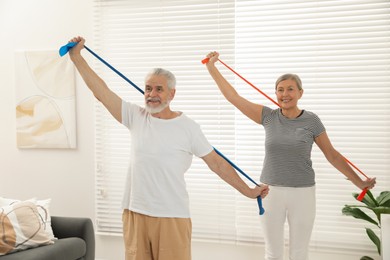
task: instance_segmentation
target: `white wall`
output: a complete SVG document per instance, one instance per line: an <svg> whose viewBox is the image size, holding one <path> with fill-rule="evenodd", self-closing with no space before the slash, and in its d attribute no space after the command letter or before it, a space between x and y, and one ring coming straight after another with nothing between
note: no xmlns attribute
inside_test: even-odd
<svg viewBox="0 0 390 260"><path fill-rule="evenodd" d="M88 217L94 219L94 108L93 97L78 77L77 82L77 149L71 150L22 150L16 148L15 119L15 81L14 56L15 50L56 50L68 41L72 36L81 35L86 38L89 46L93 48L92 33L93 19L92 14L93 0L70 0L66 1L52 0L0 0L0 70L1 74L0 95L0 118L1 122L0 133L0 196L14 198L25 199L36 197L41 199L52 198L51 215ZM224 245L209 243L193 242L193 260L222 259L226 260L245 259L263 259L263 248L259 246L248 246ZM124 259L122 237L97 236L97 259L112 260ZM318 254L311 253L311 259L356 260L361 254Z"/></svg>
<svg viewBox="0 0 390 260"><path fill-rule="evenodd" d="M14 54L15 50L57 50L74 35L82 35L87 38L92 38L92 0L71 0L67 1L53 0L0 0L0 55L1 59L0 66L1 81L0 86L0 118L1 122L0 133L0 196L24 199L33 197L44 198L52 198L51 215L80 216L94 218L94 108L93 98L87 89L82 87L77 88L76 96L77 116L77 134L78 148L73 150L62 150L48 149L32 150L16 148L15 91L15 73Z"/></svg>
<svg viewBox="0 0 390 260"><path fill-rule="evenodd" d="M93 217L94 213L93 194L94 181L93 174L94 144L93 135L94 127L93 98L85 88L77 88L77 130L78 148L73 150L30 150L16 149L15 102L15 73L14 54L15 50L58 50L60 46L66 43L71 36L80 34L90 38L92 25L92 0L84 1L71 0L66 2L57 0L0 0L0 44L1 60L0 64L1 78L0 97L1 95L0 112L1 123L0 134L0 150L1 166L0 196L14 197L25 199L35 196L42 198L50 197L53 199L51 208L53 214L73 216L86 216Z"/></svg>

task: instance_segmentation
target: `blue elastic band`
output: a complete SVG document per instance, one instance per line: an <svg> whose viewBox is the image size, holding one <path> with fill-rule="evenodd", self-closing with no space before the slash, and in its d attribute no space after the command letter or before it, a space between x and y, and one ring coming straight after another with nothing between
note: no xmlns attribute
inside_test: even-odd
<svg viewBox="0 0 390 260"><path fill-rule="evenodd" d="M84 44L84 48L88 51L99 60L102 62L121 77L129 83L140 92L144 95L144 91L126 77L107 62L99 56L86 46ZM260 186L251 178L232 162L220 152L215 148L213 146L213 148L217 154L218 154L223 158L234 168L244 176L250 181L257 186ZM63 46L59 49L59 53L61 57L65 55L69 50L77 44L78 43L72 42L70 42ZM263 215L265 211L262 205L262 200L260 196L256 198L258 203L259 209L259 215Z"/></svg>

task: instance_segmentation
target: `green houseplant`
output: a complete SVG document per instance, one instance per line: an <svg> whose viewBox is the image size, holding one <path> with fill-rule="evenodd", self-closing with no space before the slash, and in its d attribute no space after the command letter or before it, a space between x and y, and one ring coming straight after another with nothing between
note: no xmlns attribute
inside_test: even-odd
<svg viewBox="0 0 390 260"><path fill-rule="evenodd" d="M385 191L381 192L379 196L375 198L371 192L372 191L367 191L367 193L360 205L345 205L342 210L342 214L366 221L376 226L380 229L381 227L381 214L390 214L390 191ZM371 228L366 228L366 232L371 241L374 243L377 248L379 255L381 255L381 241L380 239ZM367 214L363 211L369 211L373 212L377 219L372 218ZM367 256L363 256L360 260L371 260L372 258ZM359 194L353 192L352 196L356 199Z"/></svg>

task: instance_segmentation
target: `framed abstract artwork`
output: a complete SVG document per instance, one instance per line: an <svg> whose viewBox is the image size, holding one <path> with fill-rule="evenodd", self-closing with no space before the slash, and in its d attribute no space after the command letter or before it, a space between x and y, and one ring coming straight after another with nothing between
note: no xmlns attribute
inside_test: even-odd
<svg viewBox="0 0 390 260"><path fill-rule="evenodd" d="M15 63L16 107L16 126L17 148L62 148L69 149L76 148L76 120L75 87L75 69L69 57L60 57L57 51L17 51L15 54Z"/></svg>

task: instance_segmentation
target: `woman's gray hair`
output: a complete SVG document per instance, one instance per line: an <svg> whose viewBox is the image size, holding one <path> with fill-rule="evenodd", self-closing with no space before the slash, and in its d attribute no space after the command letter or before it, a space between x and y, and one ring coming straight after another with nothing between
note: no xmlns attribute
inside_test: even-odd
<svg viewBox="0 0 390 260"><path fill-rule="evenodd" d="M167 85L169 89L175 89L176 85L176 79L173 73L167 70L160 68L154 68L146 75L146 79L147 78L152 75L160 75L164 76L167 80Z"/></svg>
<svg viewBox="0 0 390 260"><path fill-rule="evenodd" d="M288 80L290 79L295 81L299 90L302 90L302 84L301 80L298 75L289 73L290 74L285 74L279 77L276 82L275 85L275 89L276 89L278 85L281 81Z"/></svg>

